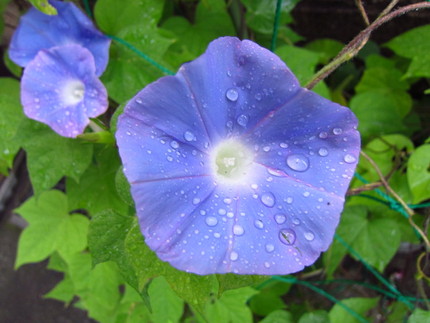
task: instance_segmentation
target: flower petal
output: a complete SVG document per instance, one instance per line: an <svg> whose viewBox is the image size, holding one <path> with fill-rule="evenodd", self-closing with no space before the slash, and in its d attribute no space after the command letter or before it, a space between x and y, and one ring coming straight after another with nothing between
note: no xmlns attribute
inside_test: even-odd
<svg viewBox="0 0 430 323"><path fill-rule="evenodd" d="M58 15L47 15L32 7L26 14L21 17L21 21L14 34L11 41L9 51L9 55L12 61L24 68L36 55L41 49L48 49L52 47L70 44L79 44L86 48L91 52L95 59L96 69L96 75L100 76L106 68L109 56L110 39L97 30L90 19L84 14L71 2L66 2L50 0L50 4L57 9Z"/></svg>
<svg viewBox="0 0 430 323"><path fill-rule="evenodd" d="M161 258L179 269L199 274L223 273L232 272L242 274L286 274L298 271L313 263L330 244L343 207L345 193L357 162L360 143L356 119L349 109L342 107L300 87L295 77L280 59L268 51L249 41L243 41L230 37L225 37L212 42L205 53L194 61L183 65L175 76L165 77L149 85L130 101L119 119L116 137L126 176L131 184L140 224L146 242ZM227 175L236 164L242 167L232 181L219 179L218 165ZM243 164L235 161L243 157Z"/></svg>
<svg viewBox="0 0 430 323"><path fill-rule="evenodd" d="M62 136L75 137L82 132L88 124L90 117L95 117L105 112L108 106L106 89L95 74L95 68L93 56L88 50L78 45L67 45L46 50L41 50L27 66L24 71L21 83L21 100L25 113L28 117L46 124Z"/></svg>

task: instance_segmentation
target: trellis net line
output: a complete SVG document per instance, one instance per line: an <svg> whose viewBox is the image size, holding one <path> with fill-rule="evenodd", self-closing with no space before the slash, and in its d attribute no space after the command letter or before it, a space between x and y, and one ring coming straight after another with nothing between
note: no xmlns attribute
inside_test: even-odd
<svg viewBox="0 0 430 323"><path fill-rule="evenodd" d="M313 284L326 284L339 281L344 283L360 285L376 291L387 297L395 299L405 304L409 309L413 310L415 306L412 302L423 302L430 301L430 299L417 298L404 295L391 284L376 270L362 258L358 252L354 249L339 235L335 234L335 239L339 241L348 251L353 256L359 260L377 279L380 283L390 290L388 291L372 284L368 284L360 282L343 280L328 280L309 282L304 280L300 280L293 276L273 276L255 288L261 289L272 281L278 281L291 284L298 284L306 287L323 296L341 307L360 322L368 322L367 319L329 293ZM162 72L167 75L174 75L174 73L125 40L113 35L106 35L113 40L132 51L137 55ZM361 194L356 196L368 198L385 205L397 212L408 218L409 216L403 206L391 197L380 190L381 189L373 189L382 199L369 195ZM271 51L275 51L281 13L282 4L282 0L277 0L273 31L270 47ZM93 16L88 0L83 0L85 10L89 17L93 18ZM424 203L422 204L407 204L412 209L430 207L430 203ZM354 176L364 183L370 183L357 173Z"/></svg>

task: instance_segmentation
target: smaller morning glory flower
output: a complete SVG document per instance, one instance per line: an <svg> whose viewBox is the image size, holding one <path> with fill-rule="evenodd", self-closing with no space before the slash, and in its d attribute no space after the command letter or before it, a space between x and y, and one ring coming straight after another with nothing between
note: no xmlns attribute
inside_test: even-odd
<svg viewBox="0 0 430 323"><path fill-rule="evenodd" d="M275 275L296 272L313 263L330 245L343 208L345 194L355 169L360 149L360 138L357 129L357 119L350 110L301 87L289 69L276 55L248 40L241 41L233 36L214 40L203 55L181 67L176 75L164 77L146 87L128 102L118 122L116 137L126 176L131 184L132 195L136 204L139 223L146 242L157 254L159 258L182 270L199 274L224 273Z"/></svg>
<svg viewBox="0 0 430 323"><path fill-rule="evenodd" d="M85 128L89 123L89 118L97 116L105 112L108 106L107 93L105 87L97 77L94 59L90 51L79 45L66 45L40 51L24 70L21 82L21 102L24 108L24 113L30 118L44 123L48 125L59 134L66 137L75 137L83 132Z"/></svg>
<svg viewBox="0 0 430 323"><path fill-rule="evenodd" d="M57 9L58 14L51 16L43 13L34 8L29 9L27 13L21 17L20 23L12 37L9 49L9 55L12 61L24 68L35 57L40 50L63 45L72 44L79 44L89 50L95 58L96 70L96 75L99 76L103 73L108 63L109 53L110 39L97 30L90 19L83 13L72 3L53 0L48 1Z"/></svg>

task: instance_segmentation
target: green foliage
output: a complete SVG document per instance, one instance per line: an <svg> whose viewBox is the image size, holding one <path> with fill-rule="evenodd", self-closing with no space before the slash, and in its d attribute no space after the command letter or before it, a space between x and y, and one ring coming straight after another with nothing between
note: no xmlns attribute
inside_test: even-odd
<svg viewBox="0 0 430 323"><path fill-rule="evenodd" d="M32 5L39 10L44 13L48 15L55 15L57 14L57 10L51 5L49 4L48 0L29 0Z"/></svg>
<svg viewBox="0 0 430 323"><path fill-rule="evenodd" d="M412 314L409 318L408 323L417 323L426 322L430 320L430 313L429 311L425 311L419 308L417 308Z"/></svg>
<svg viewBox="0 0 430 323"><path fill-rule="evenodd" d="M386 45L398 55L411 59L411 63L404 77L430 77L430 59L428 55L430 49L430 45L427 40L430 38L430 25L425 25L413 29L402 34L389 41Z"/></svg>
<svg viewBox="0 0 430 323"><path fill-rule="evenodd" d="M127 5L121 2L114 0L100 0L96 2L95 11L95 17L100 29L109 35L113 35L127 42L143 53L148 53L154 59L162 57L172 42L168 35L158 28L157 25L161 17L163 9L164 1L138 0L127 1ZM108 68L102 77L102 81L107 88L111 98L119 103L127 101L146 85L163 75L161 71L156 68L134 52L122 44L114 40L111 49Z"/></svg>
<svg viewBox="0 0 430 323"><path fill-rule="evenodd" d="M408 181L413 197L413 203L418 203L430 198L430 146L428 143L417 148L410 157L408 161L408 165L407 174Z"/></svg>
<svg viewBox="0 0 430 323"><path fill-rule="evenodd" d="M56 251L62 256L66 257L73 253L83 250L87 244L87 235L89 222L87 218L78 214L69 214L70 210L66 197L62 192L55 190L42 193L37 199L35 197L31 198L24 204L15 211L28 221L29 225L22 234L19 242L17 258L15 266L18 267L24 264L43 260Z"/></svg>
<svg viewBox="0 0 430 323"><path fill-rule="evenodd" d="M0 120L0 127L3 131L0 131L0 173L7 174L8 172L8 168L12 167L14 157L20 146L18 142L13 140L18 130L19 125L24 118L20 102L19 87L19 82L11 78L0 78L0 87L2 90L0 93L0 104L2 111L2 117Z"/></svg>
<svg viewBox="0 0 430 323"><path fill-rule="evenodd" d="M207 305L204 312L204 317L210 322L220 322L243 323L252 322L252 314L250 310L246 305L247 300L258 292L250 287L244 287L242 288L226 291L219 299Z"/></svg>
<svg viewBox="0 0 430 323"><path fill-rule="evenodd" d="M343 300L343 304L347 306L358 314L364 317L366 316L366 313L376 305L378 301L378 298L351 298L349 299ZM360 321L352 317L350 313L344 308L340 304L336 304L329 313L330 323L341 323L348 322L355 323Z"/></svg>

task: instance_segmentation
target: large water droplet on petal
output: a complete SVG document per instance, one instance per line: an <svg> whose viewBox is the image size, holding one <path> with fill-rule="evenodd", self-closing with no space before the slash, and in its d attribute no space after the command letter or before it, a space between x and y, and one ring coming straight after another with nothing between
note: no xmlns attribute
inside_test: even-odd
<svg viewBox="0 0 430 323"><path fill-rule="evenodd" d="M170 146L175 149L177 149L179 146L178 142L173 140L173 141L170 142Z"/></svg>
<svg viewBox="0 0 430 323"><path fill-rule="evenodd" d="M218 221L217 218L210 216L211 217L207 217L205 221L208 226L213 226L217 225Z"/></svg>
<svg viewBox="0 0 430 323"><path fill-rule="evenodd" d="M352 155L350 154L348 154L344 156L344 161L347 163L352 163L356 162L356 158Z"/></svg>
<svg viewBox="0 0 430 323"><path fill-rule="evenodd" d="M256 220L255 220L254 224L256 228L261 229L263 229L264 225L262 220L258 219Z"/></svg>
<svg viewBox="0 0 430 323"><path fill-rule="evenodd" d="M328 133L326 132L320 132L319 134L319 138L324 139L326 139L328 137Z"/></svg>
<svg viewBox="0 0 430 323"><path fill-rule="evenodd" d="M238 253L234 251L233 250L230 254L230 260L232 261L236 261L238 258Z"/></svg>
<svg viewBox="0 0 430 323"><path fill-rule="evenodd" d="M240 236L244 234L244 230L242 226L238 225L234 225L233 227L233 231L234 235Z"/></svg>
<svg viewBox="0 0 430 323"><path fill-rule="evenodd" d="M305 156L301 154L293 154L289 156L288 155L286 162L289 167L293 170L298 172L302 172L306 171L309 167L309 159Z"/></svg>
<svg viewBox="0 0 430 323"><path fill-rule="evenodd" d="M265 206L269 207L273 207L275 204L276 200L273 194L269 192L265 192L267 193L263 193L261 197L261 201Z"/></svg>
<svg viewBox="0 0 430 323"><path fill-rule="evenodd" d="M285 223L286 219L286 216L283 214L276 214L274 217L277 224L281 224Z"/></svg>
<svg viewBox="0 0 430 323"><path fill-rule="evenodd" d="M309 241L315 240L314 239L315 237L313 233L311 232L305 232L304 235L305 239Z"/></svg>
<svg viewBox="0 0 430 323"><path fill-rule="evenodd" d="M196 139L195 135L191 132L190 131L186 131L184 134L184 139L189 142L193 141L197 140Z"/></svg>
<svg viewBox="0 0 430 323"><path fill-rule="evenodd" d="M265 248L268 253L269 251L269 253L274 251L275 248L273 244L266 244Z"/></svg>
<svg viewBox="0 0 430 323"><path fill-rule="evenodd" d="M342 134L342 129L340 128L334 128L333 131L334 136L335 135L339 135Z"/></svg>
<svg viewBox="0 0 430 323"><path fill-rule="evenodd" d="M245 127L247 126L248 122L248 116L241 114L243 115L239 115L237 119L237 122L240 126Z"/></svg>
<svg viewBox="0 0 430 323"><path fill-rule="evenodd" d="M323 157L327 156L328 155L328 151L327 149L323 147L324 148L320 148L318 152L319 155Z"/></svg>
<svg viewBox="0 0 430 323"><path fill-rule="evenodd" d="M282 243L286 245L293 245L296 239L296 235L294 231L290 229L281 229L279 233L279 238Z"/></svg>
<svg viewBox="0 0 430 323"><path fill-rule="evenodd" d="M237 101L239 94L237 90L233 88L226 90L226 94L225 94L227 99L233 102Z"/></svg>

